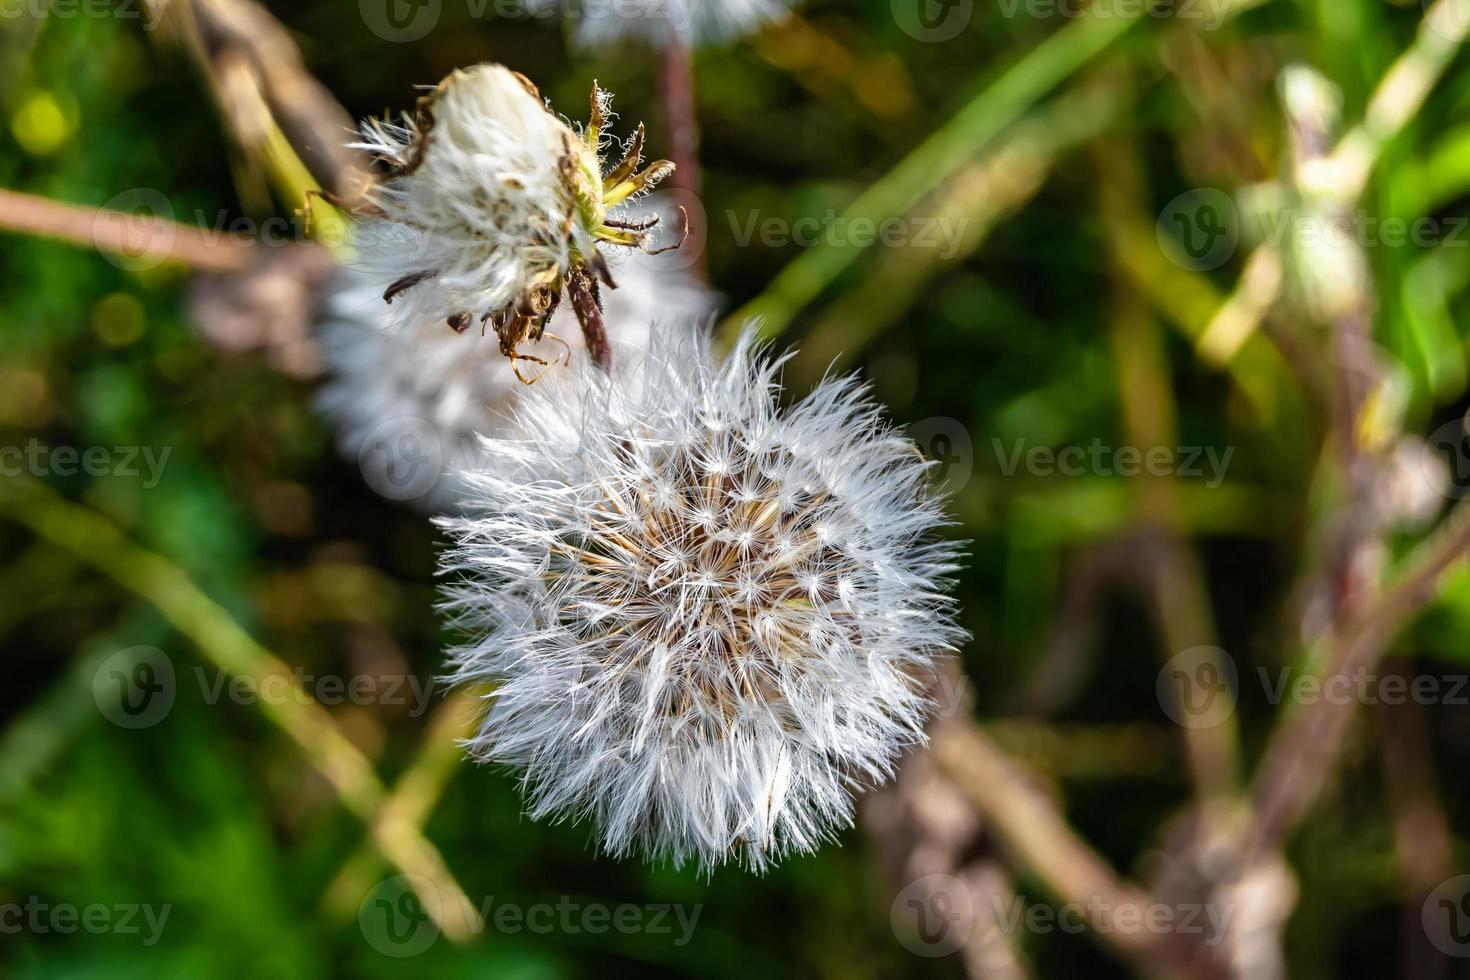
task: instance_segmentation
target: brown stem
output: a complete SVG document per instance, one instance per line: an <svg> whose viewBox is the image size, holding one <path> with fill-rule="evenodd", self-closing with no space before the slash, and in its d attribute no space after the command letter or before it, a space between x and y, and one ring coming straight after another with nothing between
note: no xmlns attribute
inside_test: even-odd
<svg viewBox="0 0 1470 980"><path fill-rule="evenodd" d="M1413 698L1404 698L1400 704L1381 703L1378 718L1381 729L1381 767L1387 791L1384 796L1392 817L1400 889L1402 977L1406 980L1435 980L1434 954L1421 924L1422 904L1439 883L1453 875L1453 836L1435 785L1432 737L1424 706ZM1400 662L1387 669L1385 675L1397 677L1407 691L1414 678L1406 663Z"/></svg>
<svg viewBox="0 0 1470 980"><path fill-rule="evenodd" d="M696 111L692 51L683 39L674 38L667 43L662 52L662 93L668 133L669 158L677 167L670 179L671 186L696 196L700 195L702 176L698 158L700 132Z"/></svg>
<svg viewBox="0 0 1470 980"><path fill-rule="evenodd" d="M273 121L286 135L309 172L344 207L355 206L370 183L371 166L362 151L349 149L346 135L355 129L355 121L328 89L307 70L293 35L261 4L252 0L194 0L181 8L189 15L182 37L204 73L228 127L245 152L260 161L268 156L268 124Z"/></svg>
<svg viewBox="0 0 1470 980"><path fill-rule="evenodd" d="M907 898L903 908L921 922L932 912L944 912L940 902L953 899L952 890L967 892L975 920L967 935L941 933L941 940L956 939L968 975L974 980L1029 980L1013 924L1008 924L1003 911L1020 901L1009 873L992 843L985 838L986 824L963 790L940 770L931 752L915 751L906 756L893 780L861 800L863 822L877 846L878 857L895 889ZM945 662L930 687L929 696L949 709L968 711L971 707L963 675L953 659ZM949 721L939 721L934 727L941 730Z"/></svg>
<svg viewBox="0 0 1470 980"><path fill-rule="evenodd" d="M1353 699L1323 698L1304 704L1287 716L1269 742L1258 771L1253 797L1256 817L1248 854L1257 858L1279 847L1290 829L1318 797L1337 758L1354 713ZM1411 615L1432 598L1440 578L1470 551L1470 504L1461 504L1436 536L1421 547L1394 584L1332 637L1321 676L1324 687L1335 677L1343 677L1351 685L1354 675L1374 668L1395 631Z"/></svg>
<svg viewBox="0 0 1470 980"><path fill-rule="evenodd" d="M1149 899L1137 888L1120 880L1111 867L1071 830L1062 814L1030 777L993 745L977 726L956 722L933 732L932 749L940 768L948 773L999 833L1025 867L1038 877L1053 895L1082 909L1144 907ZM1154 938L1141 932L1101 929L1097 935L1129 958L1156 949Z"/></svg>
<svg viewBox="0 0 1470 980"><path fill-rule="evenodd" d="M248 265L251 247L246 241L233 236L209 233L202 229L155 216L144 216L65 203L19 192L0 189L0 228L47 237L132 258L176 261L200 269L215 271L234 271Z"/></svg>
<svg viewBox="0 0 1470 980"><path fill-rule="evenodd" d="M702 171L699 160L700 134L697 112L692 52L686 41L676 37L668 42L662 52L662 93L668 142L668 157L676 166L669 178L669 188L699 202L702 189ZM702 279L707 279L706 256L702 251L692 266L692 271Z"/></svg>

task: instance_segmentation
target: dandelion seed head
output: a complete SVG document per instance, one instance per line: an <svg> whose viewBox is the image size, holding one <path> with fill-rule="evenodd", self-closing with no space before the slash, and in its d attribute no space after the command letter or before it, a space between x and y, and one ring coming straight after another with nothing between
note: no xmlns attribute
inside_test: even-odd
<svg viewBox="0 0 1470 980"><path fill-rule="evenodd" d="M463 332L476 322L493 325L502 354L516 360L521 344L538 340L565 293L584 305L595 302L597 282L614 289L609 262L598 246L640 249L654 254L658 215L636 217L625 212L675 170L663 159L644 164L645 132L641 125L623 146L622 158L604 167L603 150L610 145L611 95L593 83L589 121L577 130L550 111L528 79L499 65L484 64L450 74L398 124L368 121L359 145L386 164L387 175L369 191L356 238L363 270L383 286L383 299L395 308L394 319L402 326L438 316Z"/></svg>
<svg viewBox="0 0 1470 980"><path fill-rule="evenodd" d="M829 380L788 410L778 406L780 362L763 357L749 335L721 362L699 336L662 330L642 357L618 354L611 379L585 363L524 395L511 432L487 446L484 466L465 477L471 503L465 516L442 522L455 542L446 557L446 608L473 639L453 654L455 679L496 683L493 705L470 747L475 757L520 768L531 815L540 818L592 821L605 851L714 866L732 859L759 871L787 853L810 851L851 822L854 790L887 777L902 749L921 740L928 704L923 693L936 659L960 640L947 592L957 550L935 536L945 520L916 447L888 426L855 380Z"/></svg>
<svg viewBox="0 0 1470 980"><path fill-rule="evenodd" d="M596 158L566 123L554 115L521 77L501 65L486 64L453 72L427 100L426 111L397 124L371 120L363 125L360 147L387 161L393 173L370 194L381 215L361 222L357 237L363 269L384 286L430 273L395 299L395 321L404 327L458 310L484 311L502 308L534 284L550 283L569 268L574 247L590 250L591 230L579 225L563 159L596 169Z"/></svg>

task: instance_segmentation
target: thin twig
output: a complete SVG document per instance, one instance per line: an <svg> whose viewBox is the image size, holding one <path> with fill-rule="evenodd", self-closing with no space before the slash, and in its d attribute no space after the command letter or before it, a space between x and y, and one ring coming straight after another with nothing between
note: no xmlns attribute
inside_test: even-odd
<svg viewBox="0 0 1470 980"><path fill-rule="evenodd" d="M1351 699L1321 698L1299 706L1281 722L1268 745L1258 771L1254 791L1255 824L1247 856L1257 856L1280 847L1286 835L1318 797L1341 750L1355 707ZM1335 677L1351 681L1355 674L1371 671L1399 627L1432 598L1443 575L1470 552L1470 504L1461 504L1433 538L1420 546L1394 584L1330 637L1323 668L1317 673L1325 690Z"/></svg>
<svg viewBox="0 0 1470 980"><path fill-rule="evenodd" d="M1197 348L1200 356L1208 362L1217 365L1230 364L1245 342L1260 328L1281 294L1284 281L1284 272L1280 253L1274 246L1262 245L1252 251L1247 258L1235 290L1217 310L1198 339Z"/></svg>
<svg viewBox="0 0 1470 980"><path fill-rule="evenodd" d="M1470 17L1463 16L1462 0L1438 0L1422 20L1414 43L1391 67L1375 89L1362 123L1343 136L1332 153L1320 160L1303 175L1311 191L1324 192L1343 205L1359 199L1386 146L1412 120L1470 32ZM1201 353L1217 363L1227 363L1280 298L1284 284L1278 251L1268 244L1257 247L1248 258L1236 289L1216 314L1200 342Z"/></svg>
<svg viewBox="0 0 1470 980"><path fill-rule="evenodd" d="M1443 881L1452 875L1453 836L1435 785L1432 740L1425 707L1412 697L1397 703L1382 702L1378 717L1381 734L1381 766L1386 789L1384 797L1392 819L1400 885L1403 977L1407 980L1432 980L1436 975L1432 950L1421 923L1424 899ZM1407 663L1400 662L1385 675L1397 677L1407 691L1413 679Z"/></svg>
<svg viewBox="0 0 1470 980"><path fill-rule="evenodd" d="M174 29L159 36L175 35L196 63L217 104L228 133L252 166L264 166L283 201L307 215L307 231L320 242L336 249L344 245L349 233L348 219L332 205L353 208L371 184L371 166L362 152L348 149L346 135L352 130L352 118L305 68L300 53L289 33L264 7L252 0L181 0L165 23ZM242 196L251 197L246 186L241 187Z"/></svg>
<svg viewBox="0 0 1470 980"><path fill-rule="evenodd" d="M251 241L229 234L212 232L166 219L65 203L15 191L0 189L0 228L64 241L84 248L95 249L133 259L143 259L178 262L194 268L215 271L233 271L245 268L251 257Z"/></svg>
<svg viewBox="0 0 1470 980"><path fill-rule="evenodd" d="M701 195L702 173L699 159L700 129L697 114L693 53L687 42L675 37L663 46L661 88L668 142L668 158L677 166L669 181L669 185L687 192L697 198Z"/></svg>
<svg viewBox="0 0 1470 980"><path fill-rule="evenodd" d="M686 194L696 203L702 200L702 169L699 156L700 132L697 110L693 53L688 43L676 33L665 44L661 57L661 88L670 159L676 165L668 184L672 190ZM707 253L701 248L690 269L702 279L707 279Z"/></svg>
<svg viewBox="0 0 1470 980"><path fill-rule="evenodd" d="M306 69L299 49L289 31L263 5L252 0L174 0L164 24L180 35L206 77L236 143L257 161L268 164L278 182L287 177L296 185L304 184L290 170L309 172L304 186L325 185L335 199L350 207L370 184L371 167L363 154L347 147L354 120L326 87ZM276 159L270 132L278 127L289 139L293 160L284 170Z"/></svg>
<svg viewBox="0 0 1470 980"><path fill-rule="evenodd" d="M1254 315L1238 334L1240 343L1230 349L1228 358L1220 356L1205 340L1214 332L1213 321L1238 304L1253 308L1262 303L1261 317L1277 295L1276 286L1264 298L1241 298L1240 289L1256 290L1251 277L1244 277L1234 296L1225 299L1205 275L1188 270L1171 261L1157 245L1154 219L1136 208L1119 210L1107 231L1117 243L1112 252L1119 268L1162 317L1194 346L1197 354L1211 368L1229 373L1232 383L1251 406L1260 424L1269 425L1276 419L1281 398L1292 389L1286 383L1285 358L1293 369L1298 365L1283 351L1249 341L1257 326L1271 326ZM1252 256L1246 266L1257 260Z"/></svg>
<svg viewBox="0 0 1470 980"><path fill-rule="evenodd" d="M437 709L426 726L418 755L402 775L375 819L374 835L394 826L421 828L459 767L461 753L458 742L472 733L480 711L478 700L469 694L457 691ZM355 914L362 897L374 884L383 857L369 841L342 867L325 893L323 904L342 918Z"/></svg>
<svg viewBox="0 0 1470 980"><path fill-rule="evenodd" d="M1470 19L1459 15L1457 0L1437 0L1421 23L1415 42L1393 65L1376 88L1363 123L1346 135L1325 162L1299 164L1300 178L1342 205L1360 196L1385 145L1408 125L1449 63L1456 45L1470 34ZM1353 718L1353 705L1322 698L1289 713L1278 726L1263 755L1254 788L1255 818L1247 858L1276 849L1321 793ZM1370 584L1351 590L1352 601L1334 605L1342 619L1330 630L1320 676L1325 683L1371 669L1380 659L1398 626L1431 598L1441 575L1470 549L1470 509L1461 504L1432 539L1420 547L1394 585L1378 595ZM1362 507L1361 465L1356 458L1356 408L1362 398L1355 379L1346 379L1349 416L1338 420L1341 460L1348 469L1348 509ZM1340 568L1373 541L1352 540L1334 549ZM1350 328L1356 340L1364 327L1355 321ZM1352 520L1352 513L1343 513L1338 520Z"/></svg>
<svg viewBox="0 0 1470 980"><path fill-rule="evenodd" d="M1081 909L1144 907L1148 897L1133 885L1120 880L1111 867L1073 832L1050 798L1018 766L1006 758L975 725L956 723L942 726L934 733L931 749L937 762L960 786L1024 864L1054 896ZM1129 957L1155 949L1155 938L1145 933L1106 929L1099 931L1100 938Z"/></svg>

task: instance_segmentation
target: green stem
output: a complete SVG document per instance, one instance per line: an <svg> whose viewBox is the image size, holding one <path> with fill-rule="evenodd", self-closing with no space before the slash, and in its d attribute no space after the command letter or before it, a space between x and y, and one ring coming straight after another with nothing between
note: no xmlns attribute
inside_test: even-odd
<svg viewBox="0 0 1470 980"><path fill-rule="evenodd" d="M878 222L907 212L936 186L944 182L1047 94L1123 36L1140 19L1136 16L1087 17L1074 21L1043 42L974 96L957 114L857 198L842 215L845 225L858 220ZM802 308L812 301L858 259L864 247L847 240L822 244L805 251L779 273L765 291L729 317L720 329L727 338L752 319L759 319L762 337L772 338L780 334Z"/></svg>

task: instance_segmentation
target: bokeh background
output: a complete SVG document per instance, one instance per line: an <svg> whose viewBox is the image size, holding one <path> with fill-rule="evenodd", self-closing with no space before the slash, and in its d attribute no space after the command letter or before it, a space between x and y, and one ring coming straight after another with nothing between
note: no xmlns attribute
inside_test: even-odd
<svg viewBox="0 0 1470 980"><path fill-rule="evenodd" d="M333 153L303 136L326 98L358 118L400 109L452 69L492 59L528 74L563 112L580 119L594 78L616 94L623 134L643 118L656 155L674 139L664 109L670 57L648 45L578 48L564 18L445 0L422 37L386 38L368 0L267 0L284 33L265 36L273 71L319 79L275 94L285 136L219 93L249 44L227 37L201 49L157 22L166 4L0 0L0 188L33 197L0 197L0 446L36 452L0 458L0 909L105 907L96 930L0 915L0 974L28 978L218 977L945 976L1470 977L1467 766L1470 762L1470 578L1450 569L1466 467L1470 58L1461 50L1470 4L1335 0L1051 3L1040 0L817 0L749 37L693 53L702 174L694 255L723 299L723 330L756 315L776 345L800 348L786 375L794 399L832 366L861 369L891 413L935 459L971 556L957 587L970 642L938 692L946 730L836 843L759 877L728 867L711 876L596 856L587 828L523 820L514 776L457 759L465 703L434 685L449 643L434 613L437 531L419 511L375 494L311 405L320 374L313 344L333 209L307 233L301 194ZM994 907L1052 909L1097 893L1058 837L1022 841L1033 803L1061 816L1122 882L1231 912L1238 926L1209 965L1079 928L995 923ZM495 905L698 909L694 928L506 928L385 934L380 911L421 901L397 877L406 865ZM89 208L166 213L221 235L279 236L243 269L148 261L88 246ZM1390 706L1369 681L1336 704L1271 688L1343 660L1426 691ZM233 697L215 685L284 672L298 681L367 679L364 698ZM118 712L114 676L153 681L170 669L172 701L154 717ZM1266 803L1285 801L1263 852L1239 856ZM903 242L869 244L855 218L896 219ZM1393 591L1421 546L1431 573L1406 593ZM1169 451L1139 476L1125 449ZM102 448L94 473L56 454ZM35 198L79 206L71 227ZM151 938L142 906L168 917ZM1193 713L1213 689L1227 704Z"/></svg>

